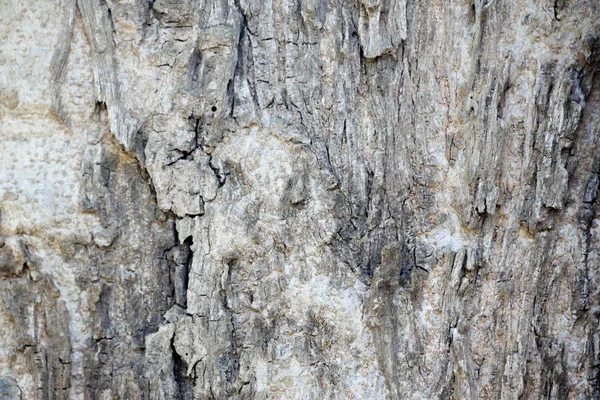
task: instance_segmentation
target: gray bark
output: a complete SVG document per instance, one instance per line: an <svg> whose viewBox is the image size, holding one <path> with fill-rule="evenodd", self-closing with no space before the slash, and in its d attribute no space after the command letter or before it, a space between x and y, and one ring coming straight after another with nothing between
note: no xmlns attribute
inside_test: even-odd
<svg viewBox="0 0 600 400"><path fill-rule="evenodd" d="M509 399L528 398L577 399L600 398L600 148L600 3L596 0L446 0L265 0L0 0L0 356L0 399Z"/></svg>

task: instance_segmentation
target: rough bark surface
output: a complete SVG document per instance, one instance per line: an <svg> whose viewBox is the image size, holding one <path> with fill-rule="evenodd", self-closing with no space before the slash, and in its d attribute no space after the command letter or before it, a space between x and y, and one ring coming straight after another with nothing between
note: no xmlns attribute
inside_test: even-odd
<svg viewBox="0 0 600 400"><path fill-rule="evenodd" d="M600 3L596 0L0 0L0 309L0 399L584 399L600 397Z"/></svg>

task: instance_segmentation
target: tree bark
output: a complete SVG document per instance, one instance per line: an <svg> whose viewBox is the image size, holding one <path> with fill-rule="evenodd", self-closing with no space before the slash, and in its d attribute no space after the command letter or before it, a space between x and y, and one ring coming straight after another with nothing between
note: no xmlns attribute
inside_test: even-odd
<svg viewBox="0 0 600 400"><path fill-rule="evenodd" d="M0 0L0 315L0 399L579 399L600 398L600 7L598 0L353 0Z"/></svg>

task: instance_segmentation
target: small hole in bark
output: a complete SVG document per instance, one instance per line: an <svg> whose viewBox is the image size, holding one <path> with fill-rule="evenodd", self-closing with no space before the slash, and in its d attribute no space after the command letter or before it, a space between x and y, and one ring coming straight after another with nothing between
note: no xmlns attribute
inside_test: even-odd
<svg viewBox="0 0 600 400"><path fill-rule="evenodd" d="M217 107L216 106L212 106L211 110L214 112L217 111Z"/></svg>

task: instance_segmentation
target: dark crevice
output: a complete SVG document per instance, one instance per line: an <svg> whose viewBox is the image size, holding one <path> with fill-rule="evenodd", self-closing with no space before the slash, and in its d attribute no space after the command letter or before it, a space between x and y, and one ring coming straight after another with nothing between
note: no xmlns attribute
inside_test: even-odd
<svg viewBox="0 0 600 400"><path fill-rule="evenodd" d="M222 173L220 169L213 165L212 160L212 156L209 155L209 162L208 164L211 169L214 173L218 181L218 188L220 188L225 184L227 179L228 173Z"/></svg>
<svg viewBox="0 0 600 400"><path fill-rule="evenodd" d="M175 400L188 400L193 399L194 379L185 375L186 369L186 363L177 352L174 345L175 336L173 336L170 343L173 365L173 376L177 386L177 390Z"/></svg>
<svg viewBox="0 0 600 400"><path fill-rule="evenodd" d="M181 245L179 245L174 262L175 264L175 271L173 271L172 284L174 288L175 303L184 309L187 309L187 294L189 279L189 275L193 261L193 252L191 248L193 245L193 240L191 236L188 236Z"/></svg>
<svg viewBox="0 0 600 400"><path fill-rule="evenodd" d="M191 87L195 89L198 87L200 79L200 75L203 58L201 52L194 52L192 55L192 59L190 63L190 80L192 84Z"/></svg>
<svg viewBox="0 0 600 400"><path fill-rule="evenodd" d="M565 5L566 0L555 0L554 3L553 8L554 16L555 20L560 21L559 14L561 12Z"/></svg>
<svg viewBox="0 0 600 400"><path fill-rule="evenodd" d="M176 149L172 150L177 153L178 153L179 156L173 160L164 165L166 167L171 166L180 161L185 160L193 160L193 154L197 148L197 147L191 150L187 151Z"/></svg>

